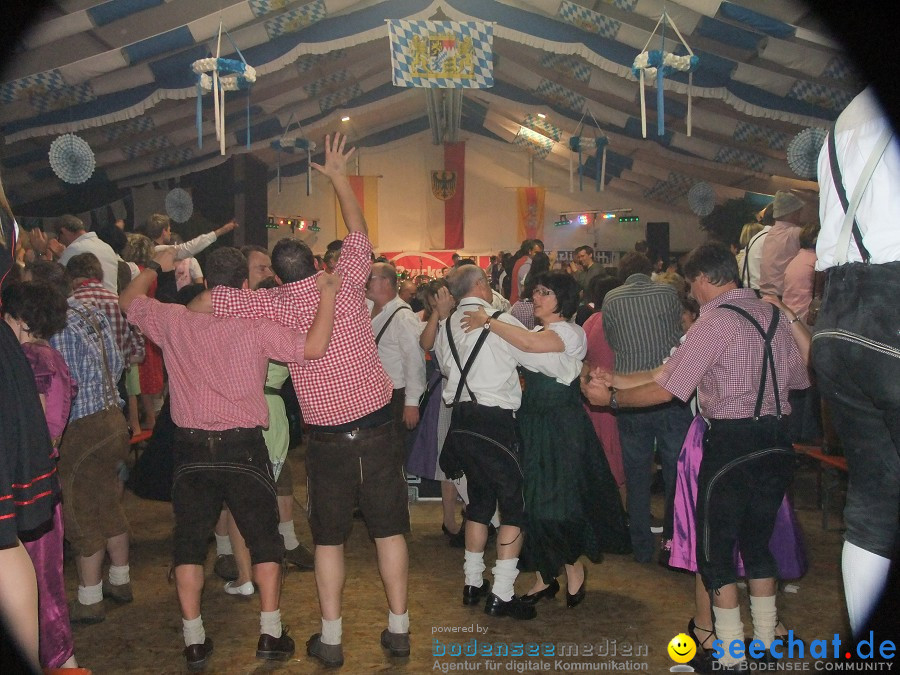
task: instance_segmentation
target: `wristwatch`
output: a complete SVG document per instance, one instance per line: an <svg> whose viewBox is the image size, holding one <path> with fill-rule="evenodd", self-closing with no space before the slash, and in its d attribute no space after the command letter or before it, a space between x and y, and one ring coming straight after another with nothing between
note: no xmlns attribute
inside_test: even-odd
<svg viewBox="0 0 900 675"><path fill-rule="evenodd" d="M162 274L163 270L161 265L155 261L151 260L146 264L145 268L153 270L157 275Z"/></svg>
<svg viewBox="0 0 900 675"><path fill-rule="evenodd" d="M620 408L617 399L617 390L614 386L609 388L610 393L609 406L612 410L616 411Z"/></svg>
<svg viewBox="0 0 900 675"><path fill-rule="evenodd" d="M493 317L489 316L486 320L483 326L484 329L489 331Z"/></svg>

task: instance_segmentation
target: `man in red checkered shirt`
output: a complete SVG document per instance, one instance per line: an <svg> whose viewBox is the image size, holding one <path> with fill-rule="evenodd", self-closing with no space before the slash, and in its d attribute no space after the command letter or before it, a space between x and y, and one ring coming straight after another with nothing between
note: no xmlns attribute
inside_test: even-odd
<svg viewBox="0 0 900 675"><path fill-rule="evenodd" d="M738 541L749 581L754 637L768 650L773 641L777 617L775 606L775 562L768 547L778 509L792 475L793 455L786 417L790 412L788 390L809 387L807 369L797 343L809 340L808 333L795 316L780 314L774 306L757 298L753 290L740 288L736 258L722 244L705 244L692 251L683 268L694 298L701 303L701 315L673 356L644 384L621 390L609 385L620 381L597 368L581 388L592 404L615 408L650 407L678 398L686 402L696 389L702 413L708 423L697 487L697 555L699 571L713 599L716 635L725 644L725 652L719 659L718 667L740 667L744 659L729 654L731 642L745 639L740 617L733 557L734 544Z"/></svg>
<svg viewBox="0 0 900 675"><path fill-rule="evenodd" d="M303 362L323 357L331 336L339 277L332 275L319 281L322 300L316 318L308 330L298 331L264 319L227 319L190 311L176 303L163 303L145 296L158 273L174 269L174 250L162 250L120 295L120 304L127 317L162 349L169 375L172 420L175 424L175 467L172 492L175 527L173 533L173 556L176 584L183 617L184 654L189 670L203 670L214 646L205 633L200 610L208 536L225 501L248 545L260 598L260 635L255 656L269 660L285 660L294 654L294 640L282 628L279 605L284 547L278 528L278 513L274 482L262 430L270 422L263 392L269 359ZM221 247L207 258L207 283L239 286L247 277L246 258L235 248ZM209 358L213 347L217 358Z"/></svg>
<svg viewBox="0 0 900 675"><path fill-rule="evenodd" d="M343 548L352 526L353 509L359 505L370 535L375 541L381 574L389 604L388 628L381 634L381 644L395 656L409 655L407 598L408 552L404 535L409 531L408 497L402 466L405 459L395 441L390 406L393 386L378 357L365 296L372 251L362 210L346 175L347 161L355 149L344 150L346 139L337 133L333 140L326 136L324 165L311 165L331 180L349 233L344 240L335 270L343 279L336 306L334 333L326 356L314 362L288 363L304 419L309 426L306 460L309 496L308 516L315 549L315 572L322 619L322 631L313 635L307 643L307 653L329 666L342 665L342 592L345 578ZM272 267L283 286L255 291L218 288L210 292L215 315L270 319L306 331L314 317L319 295L316 285L317 274L311 249L298 239L285 238L272 249Z"/></svg>

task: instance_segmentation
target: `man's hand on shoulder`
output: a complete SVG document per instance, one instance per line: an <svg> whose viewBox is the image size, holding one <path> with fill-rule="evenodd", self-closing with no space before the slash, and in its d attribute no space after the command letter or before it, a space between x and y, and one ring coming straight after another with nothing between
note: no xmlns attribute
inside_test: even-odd
<svg viewBox="0 0 900 675"><path fill-rule="evenodd" d="M329 293L336 295L340 289L342 279L340 275L336 273L320 273L316 279L316 285L321 295Z"/></svg>

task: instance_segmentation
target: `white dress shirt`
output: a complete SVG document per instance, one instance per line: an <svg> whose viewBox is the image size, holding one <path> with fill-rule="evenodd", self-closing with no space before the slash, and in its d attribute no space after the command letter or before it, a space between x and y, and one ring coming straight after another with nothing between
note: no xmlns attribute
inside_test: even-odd
<svg viewBox="0 0 900 675"><path fill-rule="evenodd" d="M60 257L59 261L64 267L72 257L85 253L92 253L98 258L103 272L102 286L113 293L118 294L117 284L118 274L118 256L108 244L99 239L96 232L88 232L78 237L67 246Z"/></svg>
<svg viewBox="0 0 900 675"><path fill-rule="evenodd" d="M864 244L871 256L870 263L878 264L900 261L900 227L897 222L900 211L900 190L897 183L900 175L900 144L895 134L876 167L856 213ZM872 152L873 146L891 122L880 106L873 90L870 86L854 98L838 118L834 133L838 160L848 201L852 200L859 177ZM816 270L825 270L834 265L835 250L845 214L834 186L826 141L818 157L818 177L820 192L819 208L821 228L816 247L817 259ZM851 236L847 258L849 262L861 262L862 258Z"/></svg>
<svg viewBox="0 0 900 675"><path fill-rule="evenodd" d="M586 338L582 329L563 322L558 323L565 324L552 329L559 334L567 348L567 352L537 354L524 352L492 333L488 335L467 376L460 400L471 401L468 389L472 390L479 404L517 410L521 403L521 388L516 368L519 364L530 370L553 377L564 384L570 384L581 372L581 360L573 355L586 353ZM451 318L441 322L435 345L435 349L441 370L447 377L442 396L444 404L453 404L459 382L460 372L450 350L446 332L448 322L463 366L482 331L476 330L466 333L460 324L464 312L481 307L490 315L494 311L491 305L480 298L464 297ZM505 313L495 319L527 330L517 319Z"/></svg>
<svg viewBox="0 0 900 675"><path fill-rule="evenodd" d="M155 245L155 252L160 252L169 248L175 248L175 260L178 261L190 258L195 256L211 245L217 240L216 232L212 231L200 235L186 242L177 245L167 244Z"/></svg>
<svg viewBox="0 0 900 675"><path fill-rule="evenodd" d="M405 388L405 406L417 406L426 386L424 353L418 343L423 324L407 303L397 296L385 305L377 315L372 318L372 329L375 336L379 334L391 315L399 308L403 308L394 315L378 344L378 354L384 369L392 381L394 389Z"/></svg>
<svg viewBox="0 0 900 675"><path fill-rule="evenodd" d="M745 258L742 265L739 270L744 286L744 287L758 290L760 286L760 268L766 236L772 228L772 225L767 225L750 240L745 250ZM747 275L743 274L745 265L747 269Z"/></svg>

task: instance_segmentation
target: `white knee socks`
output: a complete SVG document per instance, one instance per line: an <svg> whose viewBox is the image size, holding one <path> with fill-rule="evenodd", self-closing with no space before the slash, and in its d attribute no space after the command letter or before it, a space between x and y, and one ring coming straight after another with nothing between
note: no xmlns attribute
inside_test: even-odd
<svg viewBox="0 0 900 675"><path fill-rule="evenodd" d="M472 586L481 587L483 583L483 573L486 568L484 561L484 552L473 552L466 550L465 553L464 567L465 583Z"/></svg>
<svg viewBox="0 0 900 675"><path fill-rule="evenodd" d="M510 559L498 559L492 571L494 577L493 594L505 602L511 600L514 594L514 584L518 574L517 564L518 558Z"/></svg>
<svg viewBox="0 0 900 675"><path fill-rule="evenodd" d="M855 637L862 630L878 602L885 587L890 570L891 560L878 555L845 541L842 552L842 566L844 589L851 629Z"/></svg>
<svg viewBox="0 0 900 675"><path fill-rule="evenodd" d="M715 620L714 629L718 639L722 640L725 653L718 661L724 666L733 666L744 660L743 658L738 659L731 656L729 652L729 648L733 641L737 640L743 642L744 638L743 625L740 616L740 608L721 608L713 606Z"/></svg>
<svg viewBox="0 0 900 675"><path fill-rule="evenodd" d="M775 596L767 596L759 597L750 595L750 608L753 626L753 639L761 641L768 651L774 639L774 633L777 621L777 611L776 607Z"/></svg>

